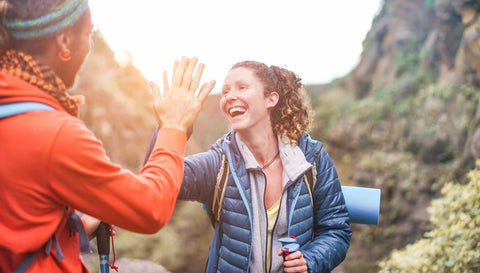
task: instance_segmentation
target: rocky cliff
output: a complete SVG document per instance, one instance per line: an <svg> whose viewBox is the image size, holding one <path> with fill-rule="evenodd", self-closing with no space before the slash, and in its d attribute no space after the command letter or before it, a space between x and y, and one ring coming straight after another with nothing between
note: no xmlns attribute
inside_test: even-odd
<svg viewBox="0 0 480 273"><path fill-rule="evenodd" d="M354 235L351 248L343 266L346 272L377 272L376 261L383 259L392 249L400 248L422 237L430 228L426 208L432 199L438 197L440 188L448 181L465 181L465 175L480 155L480 108L479 104L480 70L480 1L448 0L385 0L382 9L373 21L372 26L363 43L363 52L359 64L346 76L324 87L320 93L311 92L316 113L315 126L311 134L327 143L327 149L332 153L343 184L382 188L382 202L380 223L379 227L353 225Z"/></svg>

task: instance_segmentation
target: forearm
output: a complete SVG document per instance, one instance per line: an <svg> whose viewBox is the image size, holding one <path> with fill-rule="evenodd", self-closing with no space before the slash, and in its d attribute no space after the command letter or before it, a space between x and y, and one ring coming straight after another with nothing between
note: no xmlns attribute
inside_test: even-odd
<svg viewBox="0 0 480 273"><path fill-rule="evenodd" d="M74 127L59 134L53 153L51 186L59 203L65 204L101 220L128 230L141 233L153 233L157 231L168 221L173 211L183 175L183 155L186 143L186 134L176 129L160 129L155 147L149 160L138 176L132 172L110 162L103 149L100 142L94 138L93 134L84 128Z"/></svg>
<svg viewBox="0 0 480 273"><path fill-rule="evenodd" d="M345 258L350 244L351 232L349 228L343 229L336 229L317 236L314 239L306 248L301 250L306 261L310 272L330 272L335 267L339 265Z"/></svg>
<svg viewBox="0 0 480 273"><path fill-rule="evenodd" d="M304 249L304 256L308 263L308 268L314 270L308 272L329 272L344 260L349 247L352 234L349 224L349 217L338 180L332 182L335 186L328 189L323 189L322 191L330 194L323 196L317 196L314 209L314 240Z"/></svg>
<svg viewBox="0 0 480 273"><path fill-rule="evenodd" d="M160 189L164 187L174 191L174 200L177 196L180 189L183 178L184 170L184 153L187 139L184 132L177 131L177 129L161 128L156 135L157 135L156 143L148 160L140 172L141 176L154 182L156 186ZM166 179L159 184L158 178Z"/></svg>
<svg viewBox="0 0 480 273"><path fill-rule="evenodd" d="M184 175L181 189L179 195L179 199L197 201L207 205L211 202L212 194L213 196L214 186L217 182L217 176L220 169L220 165L222 162L222 156L217 145L214 144L208 152L200 153L186 157L185 162Z"/></svg>
<svg viewBox="0 0 480 273"><path fill-rule="evenodd" d="M304 256L308 263L310 272L328 272L343 261L349 247L352 234L349 224L349 217L338 176L332 161L324 149L317 160L316 164L317 170L317 182L313 192L314 196L314 202L313 206L314 214L314 239L307 247L304 252Z"/></svg>

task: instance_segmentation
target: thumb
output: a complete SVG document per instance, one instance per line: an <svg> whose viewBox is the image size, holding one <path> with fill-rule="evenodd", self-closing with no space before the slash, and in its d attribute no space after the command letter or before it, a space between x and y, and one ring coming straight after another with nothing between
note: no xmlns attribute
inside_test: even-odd
<svg viewBox="0 0 480 273"><path fill-rule="evenodd" d="M161 118L158 113L156 105L162 100L162 97L161 92L158 86L155 82L151 81L147 83L148 84L150 92L153 98L153 110L155 114L156 119L159 126L160 127L162 127L163 122L162 122Z"/></svg>

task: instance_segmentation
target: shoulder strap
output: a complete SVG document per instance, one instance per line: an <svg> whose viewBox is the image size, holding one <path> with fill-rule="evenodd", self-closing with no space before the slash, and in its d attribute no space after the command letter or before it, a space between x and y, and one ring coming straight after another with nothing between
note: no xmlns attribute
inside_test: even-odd
<svg viewBox="0 0 480 273"><path fill-rule="evenodd" d="M20 264L13 272L14 273L22 273L26 271L33 261L37 255L40 251L40 249L35 252L28 253L28 255L24 258Z"/></svg>
<svg viewBox="0 0 480 273"><path fill-rule="evenodd" d="M54 111L54 108L46 104L35 102L20 102L18 103L13 103L0 105L0 119L32 111L38 111L43 110ZM26 271L34 260L43 247L48 256L50 253L50 248L53 240L55 240L55 246L59 260L60 262L64 257L56 236L55 232L49 239L44 246L34 252L28 253L26 257L21 262L13 272L14 273L22 273ZM89 244L87 235L80 217L76 214L72 213L70 207L66 207L68 214L68 225L71 233L78 232L79 234L80 243L82 252L89 252Z"/></svg>
<svg viewBox="0 0 480 273"><path fill-rule="evenodd" d="M214 228L217 226L220 218L222 206L229 174L229 166L226 157L222 150L222 160L221 167L217 176L217 181L214 190L214 195L211 209L212 213L212 217L211 221ZM307 186L310 196L313 205L313 190L315 186L316 182L316 166L314 161L312 167L306 172L304 176L304 180Z"/></svg>
<svg viewBox="0 0 480 273"><path fill-rule="evenodd" d="M55 231L53 234L44 245L37 250L38 251L28 253L27 255L21 262L13 272L14 273L24 273L30 266L40 251L44 249L46 255L50 255L50 250L53 242L55 243L55 247L57 255L58 261L62 261L64 257L63 252L57 238ZM66 207L67 212L68 216L67 221L67 225L71 233L72 234L78 232L79 236L81 251L89 254L90 250L88 238L82 222L80 218L77 214L73 213L70 207Z"/></svg>
<svg viewBox="0 0 480 273"><path fill-rule="evenodd" d="M220 169L217 175L217 181L215 185L212 206L211 211L212 209L212 219L211 219L213 227L216 228L217 224L218 224L221 212L222 205L225 193L227 183L230 172L228 162L225 155L221 149L222 155L222 160Z"/></svg>
<svg viewBox="0 0 480 273"><path fill-rule="evenodd" d="M34 102L20 102L18 103L12 103L0 105L0 119L32 111L47 110L55 110L54 108L48 105L42 103Z"/></svg>
<svg viewBox="0 0 480 273"><path fill-rule="evenodd" d="M304 178L305 183L307 186L312 204L313 204L313 192L316 182L316 167L315 162L313 162L312 167L305 173Z"/></svg>
<svg viewBox="0 0 480 273"><path fill-rule="evenodd" d="M80 234L79 235L80 246L81 252L85 253L89 253L90 251L88 236L82 221L79 215L75 213L73 213L70 207L67 207L68 213L68 215L67 224L71 234L76 233Z"/></svg>

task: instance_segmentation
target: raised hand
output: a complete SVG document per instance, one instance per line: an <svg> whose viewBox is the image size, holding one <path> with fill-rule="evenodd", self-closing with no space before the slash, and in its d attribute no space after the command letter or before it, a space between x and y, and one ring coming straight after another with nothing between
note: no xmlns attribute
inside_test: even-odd
<svg viewBox="0 0 480 273"><path fill-rule="evenodd" d="M197 70L195 71L197 64L197 58L190 58L182 57L181 61L175 60L174 65L172 79L172 85L169 86L166 70L163 74L163 86L164 88L163 97L157 84L150 82L149 84L151 88L154 102L154 109L159 126L179 129L187 132L193 126L207 97L215 85L215 81L213 80L202 85L197 95L196 94L204 68L204 64L199 64Z"/></svg>

